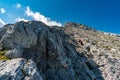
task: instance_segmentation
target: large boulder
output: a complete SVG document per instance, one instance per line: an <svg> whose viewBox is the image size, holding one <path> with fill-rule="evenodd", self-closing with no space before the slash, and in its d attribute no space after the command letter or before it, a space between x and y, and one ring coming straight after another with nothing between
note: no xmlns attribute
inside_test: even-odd
<svg viewBox="0 0 120 80"><path fill-rule="evenodd" d="M35 63L31 60L27 60L22 58L17 58L19 59L14 59L6 61L0 61L0 80L42 80L42 79L41 75L40 75Z"/></svg>

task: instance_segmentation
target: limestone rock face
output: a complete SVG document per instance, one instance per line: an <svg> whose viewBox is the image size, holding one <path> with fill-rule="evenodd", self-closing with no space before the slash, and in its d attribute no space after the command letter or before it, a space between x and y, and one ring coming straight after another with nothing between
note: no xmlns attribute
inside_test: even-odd
<svg viewBox="0 0 120 80"><path fill-rule="evenodd" d="M90 39L85 42L82 40L84 35L84 31L89 34L93 32L98 32L93 29L86 27L85 26L71 23L65 25L65 27L48 26L41 22L35 21L30 21L28 22L20 22L13 24L7 25L1 28L0 29L0 50L7 50L7 51L4 55L10 58L11 58L11 60L5 61L1 61L0 64L0 80L14 80L12 79L19 80L105 80L103 79L109 80L109 76L105 77L104 77L102 69L100 67L100 61L102 61L102 59L98 59L98 56L96 57L97 54L96 48L98 48L94 42L86 35L84 36ZM87 45L86 42L91 42ZM91 49L95 49L92 52ZM98 60L96 61L97 58Z"/></svg>
<svg viewBox="0 0 120 80"><path fill-rule="evenodd" d="M23 50L22 49L18 47L19 48L16 48L12 50L8 50L5 54L6 57L13 58L19 58L23 56Z"/></svg>
<svg viewBox="0 0 120 80"><path fill-rule="evenodd" d="M17 23L13 25L9 25L5 27L7 28L5 33L2 29L1 31L0 29L1 33L4 33L4 35L2 35L1 42L1 46L3 43L3 47L6 49L13 49L17 47L17 46L27 48L29 48L35 45L37 45L37 41L39 32L43 30L41 29L47 29L47 27L41 23L41 24L38 22L31 22L27 23L22 22L18 23ZM38 27L39 26L41 27Z"/></svg>
<svg viewBox="0 0 120 80"><path fill-rule="evenodd" d="M14 59L6 61L0 61L0 80L42 80L42 79L41 75L40 75L35 63L31 60L21 59L23 58L17 58L19 59Z"/></svg>

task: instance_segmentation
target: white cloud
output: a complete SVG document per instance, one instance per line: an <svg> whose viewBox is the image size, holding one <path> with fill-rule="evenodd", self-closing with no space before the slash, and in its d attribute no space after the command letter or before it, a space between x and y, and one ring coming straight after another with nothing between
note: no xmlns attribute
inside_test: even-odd
<svg viewBox="0 0 120 80"><path fill-rule="evenodd" d="M0 27L1 27L6 24L0 17Z"/></svg>
<svg viewBox="0 0 120 80"><path fill-rule="evenodd" d="M4 8L1 8L0 11L1 13L5 13L6 12Z"/></svg>
<svg viewBox="0 0 120 80"><path fill-rule="evenodd" d="M53 21L48 17L46 17L38 12L33 12L32 9L31 11L29 6L28 5L25 12L26 14L26 15L33 18L34 20L43 22L47 25L52 26L62 26L62 24L58 22L54 21Z"/></svg>
<svg viewBox="0 0 120 80"><path fill-rule="evenodd" d="M22 5L18 3L16 4L16 8L21 8Z"/></svg>
<svg viewBox="0 0 120 80"><path fill-rule="evenodd" d="M18 21L23 21L28 22L28 20L27 19L18 17L18 18L15 19L15 21L20 22Z"/></svg>

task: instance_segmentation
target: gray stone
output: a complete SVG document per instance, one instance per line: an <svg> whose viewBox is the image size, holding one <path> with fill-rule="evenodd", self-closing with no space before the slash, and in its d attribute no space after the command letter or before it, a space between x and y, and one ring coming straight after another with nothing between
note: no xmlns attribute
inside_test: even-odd
<svg viewBox="0 0 120 80"><path fill-rule="evenodd" d="M19 59L14 59L6 61L0 61L0 80L42 80L42 79L41 75L40 75L38 70L35 64L32 60L28 60L21 58L17 58Z"/></svg>
<svg viewBox="0 0 120 80"><path fill-rule="evenodd" d="M7 57L12 59L15 58L19 58L23 57L23 49L17 48L13 49L15 50L9 50L5 53L5 57L6 55Z"/></svg>

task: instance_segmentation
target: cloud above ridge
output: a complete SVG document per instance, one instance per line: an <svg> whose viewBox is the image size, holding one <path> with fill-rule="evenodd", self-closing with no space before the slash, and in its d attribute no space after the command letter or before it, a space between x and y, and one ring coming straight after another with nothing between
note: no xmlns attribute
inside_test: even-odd
<svg viewBox="0 0 120 80"><path fill-rule="evenodd" d="M15 21L20 22L18 21L23 21L28 22L30 20L26 20L28 19L18 17L18 18L15 19Z"/></svg>
<svg viewBox="0 0 120 80"><path fill-rule="evenodd" d="M19 3L17 3L16 6L16 8L21 8L22 5Z"/></svg>
<svg viewBox="0 0 120 80"><path fill-rule="evenodd" d="M6 24L0 17L0 27L1 27Z"/></svg>
<svg viewBox="0 0 120 80"><path fill-rule="evenodd" d="M43 22L44 23L47 25L52 26L62 26L62 24L58 22L51 20L52 19L43 15L38 12L33 12L28 5L26 8L25 14L29 17L32 17L34 20Z"/></svg>
<svg viewBox="0 0 120 80"><path fill-rule="evenodd" d="M6 13L5 9L4 8L0 8L0 11L2 14Z"/></svg>

